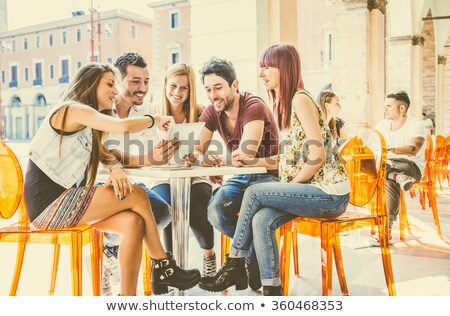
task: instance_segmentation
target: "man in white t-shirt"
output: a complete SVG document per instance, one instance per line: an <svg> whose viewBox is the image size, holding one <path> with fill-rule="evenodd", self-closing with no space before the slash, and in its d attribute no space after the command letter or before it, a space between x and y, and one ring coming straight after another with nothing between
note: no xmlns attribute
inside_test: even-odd
<svg viewBox="0 0 450 316"><path fill-rule="evenodd" d="M155 123L152 127L137 133L129 134L109 134L103 143L106 149L113 153L123 166L138 166L166 164L177 147L173 142L159 142ZM148 91L149 75L147 64L141 55L134 53L125 53L116 60L115 66L120 70L122 89L115 99L115 109L113 115L119 118L124 118L148 115L158 116L151 112L148 104L144 103L144 99ZM105 233L104 244L104 266L102 280L102 295L112 295L110 283L118 283L119 279L118 270L117 254L120 237L112 233ZM133 182L143 188L146 192L152 207L152 211L159 229L160 230L167 226L171 220L170 206L157 194L151 190L147 179L142 179L134 177Z"/></svg>
<svg viewBox="0 0 450 316"><path fill-rule="evenodd" d="M434 131L434 125L433 121L429 118L425 112L423 112L422 115L422 123L423 123L426 130L428 134L432 135Z"/></svg>
<svg viewBox="0 0 450 316"><path fill-rule="evenodd" d="M417 119L407 117L407 112L410 104L410 100L406 92L402 91L397 91L387 94L384 107L385 115L385 119L376 125L375 130L379 131L384 136L388 150L387 158L386 183L386 199L389 216L389 230L390 238L392 238L391 233L393 223L396 219L399 211L400 195L400 189L407 192L415 182L420 181L425 165L424 150L425 152L426 132L423 123Z"/></svg>

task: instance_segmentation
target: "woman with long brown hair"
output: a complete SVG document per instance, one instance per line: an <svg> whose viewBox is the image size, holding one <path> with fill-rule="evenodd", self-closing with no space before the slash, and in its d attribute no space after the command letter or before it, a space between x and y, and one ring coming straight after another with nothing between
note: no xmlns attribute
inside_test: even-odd
<svg viewBox="0 0 450 316"><path fill-rule="evenodd" d="M235 166L251 165L264 166L268 169L279 169L280 183L261 183L253 185L246 189L241 206L238 222L230 251L223 266L215 276L201 279L200 288L211 291L220 291L233 285L238 289L246 288L247 277L244 273L244 260L253 239L263 286L263 294L269 296L282 295L279 260L275 231L278 227L298 216L309 217L336 217L344 212L348 203L350 188L343 164L332 148L333 140L323 113L310 94L305 90L301 76L300 57L294 46L287 44L272 45L263 52L260 61L261 70L260 75L272 101L274 114L280 130L280 146L279 154L269 158L259 158L250 160L245 154L238 153L232 158Z"/></svg>
<svg viewBox="0 0 450 316"><path fill-rule="evenodd" d="M320 91L317 102L320 106L322 111L325 115L329 127L334 139L336 140L348 138L348 135L345 126L345 122L341 118L337 116L342 108L339 96L335 92L330 89Z"/></svg>
<svg viewBox="0 0 450 316"><path fill-rule="evenodd" d="M133 133L155 125L165 129L171 118L157 115L123 119L114 118L105 114L112 110L114 98L117 94L115 69L106 64L90 63L79 69L69 86L60 103L48 113L31 144L30 159L25 181L25 198L29 220L39 229L68 228L89 224L100 230L118 233L122 238L119 254L119 262L121 273L121 295L136 295L137 283L140 265L142 244L147 248L154 262L152 266L152 287L155 294L166 293L169 285L185 290L196 285L200 277L199 270L184 270L178 267L170 254L166 254L160 242L150 203L144 190L129 181L120 165L112 155L108 154L102 144L102 139L105 133ZM93 186L100 161L109 167L110 177L106 186Z"/></svg>

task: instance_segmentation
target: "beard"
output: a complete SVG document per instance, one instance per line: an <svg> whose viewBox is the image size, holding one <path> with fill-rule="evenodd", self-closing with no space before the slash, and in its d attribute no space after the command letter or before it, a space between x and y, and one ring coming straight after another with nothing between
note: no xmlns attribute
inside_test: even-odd
<svg viewBox="0 0 450 316"><path fill-rule="evenodd" d="M139 97L135 97L139 99L139 101L137 101L134 97L134 93L132 93L128 91L126 91L125 95L126 99L130 100L133 105L139 106L143 104L143 98L141 102ZM145 94L144 92L144 96L145 98Z"/></svg>
<svg viewBox="0 0 450 316"><path fill-rule="evenodd" d="M229 110L233 104L234 102L234 97L233 95L229 95L229 96L221 100L225 101L224 102L224 106L223 109L219 110L215 110L218 112L224 112Z"/></svg>

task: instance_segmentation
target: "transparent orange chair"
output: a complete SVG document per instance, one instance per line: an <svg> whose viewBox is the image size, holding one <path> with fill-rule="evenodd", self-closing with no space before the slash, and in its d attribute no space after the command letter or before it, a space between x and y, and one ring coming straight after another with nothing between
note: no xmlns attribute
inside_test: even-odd
<svg viewBox="0 0 450 316"><path fill-rule="evenodd" d="M433 141L430 135L427 135L427 143L425 151L425 158L426 164L421 181L414 184L410 191L410 196L415 198L417 189L422 210L426 210L426 197L428 197L429 204L432 210L433 217L437 232L440 237L442 234L438 212L436 198L436 184L435 180L436 178L433 174L433 169L435 156L433 153ZM411 231L411 229L407 214L404 192L400 190L400 206L399 215L400 237L401 241L405 241L405 228Z"/></svg>
<svg viewBox="0 0 450 316"><path fill-rule="evenodd" d="M4 142L0 140L0 219L7 219L18 213L18 223L6 227L0 228L0 242L12 242L18 244L15 268L9 295L16 295L24 259L25 251L27 243L41 243L54 245L54 254L49 294L52 295L54 292L59 259L59 253L60 245L65 244L69 245L70 249L72 282L72 295L77 296L82 295L82 249L84 245L90 244L91 248L91 260L93 295L100 295L100 274L101 252L99 246L101 242L101 234L90 226L77 227L72 229L63 229L39 230L31 226L26 214L26 209L23 197L23 176L21 168L17 158L12 151Z"/></svg>
<svg viewBox="0 0 450 316"><path fill-rule="evenodd" d="M447 179L447 185L450 185L450 166L449 168L450 160L450 136L445 137L439 134L436 138L436 148L434 152L434 157L431 169L431 171L434 180L438 182L441 190L443 190L443 185Z"/></svg>
<svg viewBox="0 0 450 316"><path fill-rule="evenodd" d="M388 220L385 201L385 187L386 148L384 139L379 132L369 131L349 140L342 150L341 154L346 163L346 168L351 187L350 204L360 208L356 211L347 210L344 214L336 218L311 218L299 217L284 225L283 230L284 239L282 244L280 273L282 280L283 294L288 296L290 267L290 253L293 236L299 233L321 238L322 295L332 295L332 269L333 253L342 295L348 295L348 290L341 251L339 234L343 232L368 227L375 225L378 229L378 234L385 279L389 295L396 295L388 237ZM362 208L367 208L364 213Z"/></svg>

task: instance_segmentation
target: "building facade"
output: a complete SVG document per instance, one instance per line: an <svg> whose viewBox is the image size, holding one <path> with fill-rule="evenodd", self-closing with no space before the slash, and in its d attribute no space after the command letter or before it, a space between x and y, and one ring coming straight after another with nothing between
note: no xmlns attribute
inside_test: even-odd
<svg viewBox="0 0 450 316"><path fill-rule="evenodd" d="M331 83L334 90L340 95L343 106L341 115L347 122L348 130L353 134L372 127L383 118L384 97L388 91L402 89L408 92L412 101L409 115L420 118L423 110L436 120L436 133L450 134L450 108L449 67L446 62L449 54L450 12L450 2L445 0L294 0L207 0L191 0L191 63L198 68L205 60L214 55L228 58L235 64L241 89L252 92L264 97L266 93L258 77L258 61L260 53L270 44L287 42L297 46L302 62L302 72L306 88L315 95L325 86Z"/></svg>
<svg viewBox="0 0 450 316"><path fill-rule="evenodd" d="M169 66L179 62L190 63L191 58L190 33L191 18L190 13L190 4L189 0L156 0L148 2L147 6L153 10L152 31L153 29L152 46L152 76L151 85L153 100L155 102L160 102L162 95L162 90L164 75Z"/></svg>
<svg viewBox="0 0 450 316"><path fill-rule="evenodd" d="M1 105L3 121L3 137L10 139L23 140L32 138L49 108L57 103L77 69L91 60L111 63L124 52L133 51L139 52L148 60L152 60L152 25L150 20L139 15L118 9L104 12L95 12L93 16L95 22L91 24L91 15L85 15L81 12L74 12L71 18L0 33L0 63Z"/></svg>

